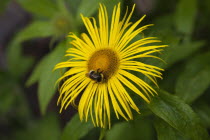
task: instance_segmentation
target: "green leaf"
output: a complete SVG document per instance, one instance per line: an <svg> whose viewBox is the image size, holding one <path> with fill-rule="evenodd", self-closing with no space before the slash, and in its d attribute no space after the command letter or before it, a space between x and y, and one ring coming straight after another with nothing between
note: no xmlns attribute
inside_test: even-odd
<svg viewBox="0 0 210 140"><path fill-rule="evenodd" d="M67 125L64 129L63 133L61 137L61 140L79 140L86 135L89 131L93 129L94 127L91 121L85 122L81 122L79 118L79 115L77 114L75 115L74 115L70 122Z"/></svg>
<svg viewBox="0 0 210 140"><path fill-rule="evenodd" d="M80 10L78 8L78 4L79 6L82 0L75 0L77 1L73 0L66 0L66 2L70 8L69 9L71 13L71 14L75 16L77 14L77 10ZM78 12L78 14L79 14L79 13Z"/></svg>
<svg viewBox="0 0 210 140"><path fill-rule="evenodd" d="M54 16L58 11L55 3L53 0L17 0L17 1L23 8L29 12L30 12L35 15L42 17L46 17L50 18Z"/></svg>
<svg viewBox="0 0 210 140"><path fill-rule="evenodd" d="M181 100L177 97L169 94L166 92L162 90L158 90L159 96L153 97L151 103L148 105L152 112L156 115L162 119L167 123L174 128L179 131L179 133L183 136L192 140L205 140L209 139L208 133L206 129L202 126L200 121L198 117L193 111L190 106L186 104Z"/></svg>
<svg viewBox="0 0 210 140"><path fill-rule="evenodd" d="M130 124L126 122L121 122L123 123L119 123L113 126L111 130L107 132L106 139L107 140L122 140L135 139L135 135L133 131L134 130Z"/></svg>
<svg viewBox="0 0 210 140"><path fill-rule="evenodd" d="M169 61L171 61L170 57L174 56L172 55L178 55L172 52L175 52L173 51L179 49L177 50L181 51L183 50L176 48L180 46L179 43L181 38L175 34L173 30L172 31L173 24L172 26L171 20L173 19L173 15L171 14L167 14L167 15L159 17L158 19L154 20L154 22L155 26L151 27L150 28L149 33L148 31L149 36L155 36L159 38L162 42L161 41L160 45L167 45L169 46L163 49L165 50L161 53L156 53L155 55L159 56L161 58L165 61L166 61L166 64L159 60L155 59L146 58L144 59L145 63L146 63L157 66L163 68L169 67L169 65L173 65L172 64L177 61L172 60L172 62ZM147 32L147 30L144 31Z"/></svg>
<svg viewBox="0 0 210 140"><path fill-rule="evenodd" d="M58 140L60 136L61 131L60 133L59 123L55 115L50 115L46 116L41 118L43 119L39 120L31 121L29 125L25 129L21 130L19 129L15 134L13 139L18 140L26 140L30 139L31 140L47 140L45 139L54 140Z"/></svg>
<svg viewBox="0 0 210 140"><path fill-rule="evenodd" d="M210 105L209 105L204 101L198 101L200 102L195 102L197 103L193 104L193 108L200 118L201 118L202 124L208 128L210 128Z"/></svg>
<svg viewBox="0 0 210 140"><path fill-rule="evenodd" d="M158 140L186 140L186 139L182 137L180 133L175 129L161 119L157 118L156 117L155 122L154 124L157 132L157 136Z"/></svg>
<svg viewBox="0 0 210 140"><path fill-rule="evenodd" d="M105 5L107 9L107 11L109 15L109 20L111 17L114 6L118 4L120 2L122 2L122 0L82 0L80 4L77 12L76 19L79 22L77 23L81 23L82 20L81 19L80 14L82 14L86 17L91 17L99 8L99 3L101 3Z"/></svg>
<svg viewBox="0 0 210 140"><path fill-rule="evenodd" d="M96 12L99 7L99 3L104 1L106 0L82 0L79 6L78 7L77 11L76 20L79 21L81 20L80 14L82 14L87 17L90 17L91 16Z"/></svg>
<svg viewBox="0 0 210 140"><path fill-rule="evenodd" d="M16 35L9 45L7 52L8 68L11 73L16 77L20 77L31 65L33 61L33 59L32 58L23 56L21 42L31 39L39 37L44 37L51 36L53 33L53 27L47 22L37 21L32 23ZM28 47L30 47L29 45Z"/></svg>
<svg viewBox="0 0 210 140"><path fill-rule="evenodd" d="M17 34L15 39L17 42L21 42L27 40L40 37L45 37L52 36L54 31L53 27L51 23L46 21L34 21L20 32Z"/></svg>
<svg viewBox="0 0 210 140"><path fill-rule="evenodd" d="M188 103L191 103L204 93L205 90L209 87L210 83L210 60L209 61L210 56L210 52L206 52L208 53L201 54L192 59L190 59L186 66L185 70L182 73L178 78L177 81L176 88L175 86L176 95L180 97L183 100Z"/></svg>
<svg viewBox="0 0 210 140"><path fill-rule="evenodd" d="M194 42L186 42L182 44L178 44L174 46L170 46L167 48L166 49L162 57L164 61L165 60L167 63L168 68L170 66L176 62L177 62L189 56L194 52L195 52L204 45L204 42L202 41L196 41Z"/></svg>
<svg viewBox="0 0 210 140"><path fill-rule="evenodd" d="M139 117L131 121L127 122L123 122L115 124L107 133L106 138L106 140L141 140L141 139L145 140L149 140L154 139L154 131L150 120L145 118Z"/></svg>
<svg viewBox="0 0 210 140"><path fill-rule="evenodd" d="M197 0L180 0L177 6L177 8L175 14L175 25L178 31L179 31L186 34L190 34L192 33L194 28L195 20L197 9Z"/></svg>
<svg viewBox="0 0 210 140"><path fill-rule="evenodd" d="M205 42L203 41L186 42L182 44L175 43L179 40L176 40L175 38L170 41L174 42L173 44L166 44L169 45L166 49L165 47L163 53L159 54L156 54L161 58L167 63L163 63L162 61L155 59L149 59L144 62L147 63L166 69L169 68L171 66L177 62L178 62L188 57L198 50L203 46ZM167 41L169 41L168 39Z"/></svg>
<svg viewBox="0 0 210 140"><path fill-rule="evenodd" d="M153 30L151 34L150 32L150 36L157 36L161 40L164 42L160 44L164 44L169 46L168 47L163 49L165 50L160 54L156 54L165 61L166 61L166 64L161 61L154 59L149 59L145 62L164 68L167 68L171 66L175 63L188 57L205 45L206 42L204 41L191 41L186 38L181 42L181 37L174 33L174 30L172 30L171 19L174 16L172 15L169 15L162 17L158 20L155 21L155 25ZM164 22L164 24L161 23Z"/></svg>
<svg viewBox="0 0 210 140"><path fill-rule="evenodd" d="M56 89L55 84L58 79L61 75L59 72L60 71L53 71L54 66L58 63L62 61L64 57L66 48L66 44L64 43L60 43L47 57L42 64L42 68L38 69L37 75L38 74L40 74L39 72L40 72L39 70L42 70L41 75L40 75L38 91L38 96L41 112L43 114L45 113L47 106L50 100L54 94ZM35 75L35 79L36 81L36 77Z"/></svg>
<svg viewBox="0 0 210 140"><path fill-rule="evenodd" d="M36 66L29 78L26 83L26 86L29 86L33 84L39 80L42 72L43 72L43 68L47 63L48 59L48 55L44 57Z"/></svg>

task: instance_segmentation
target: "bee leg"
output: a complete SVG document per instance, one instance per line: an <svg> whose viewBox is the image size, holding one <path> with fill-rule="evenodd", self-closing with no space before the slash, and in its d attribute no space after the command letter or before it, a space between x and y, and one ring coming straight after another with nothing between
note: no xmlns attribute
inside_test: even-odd
<svg viewBox="0 0 210 140"><path fill-rule="evenodd" d="M100 68L98 68L97 71L97 73L101 74L103 71L104 70L100 71Z"/></svg>
<svg viewBox="0 0 210 140"><path fill-rule="evenodd" d="M98 68L96 72L99 73L100 68Z"/></svg>

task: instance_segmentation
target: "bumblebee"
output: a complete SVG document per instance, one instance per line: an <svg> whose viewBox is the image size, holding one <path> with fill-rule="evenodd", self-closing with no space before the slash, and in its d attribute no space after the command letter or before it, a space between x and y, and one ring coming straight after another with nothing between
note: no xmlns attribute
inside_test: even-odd
<svg viewBox="0 0 210 140"><path fill-rule="evenodd" d="M86 76L95 81L98 83L103 81L104 79L104 74L103 76L102 72L103 71L99 72L99 69L96 70L98 71L90 70L90 72L86 74Z"/></svg>

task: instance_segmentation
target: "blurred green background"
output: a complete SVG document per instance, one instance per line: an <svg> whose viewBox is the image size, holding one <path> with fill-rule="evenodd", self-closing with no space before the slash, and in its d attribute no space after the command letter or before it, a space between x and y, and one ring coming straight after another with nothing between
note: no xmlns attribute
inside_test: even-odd
<svg viewBox="0 0 210 140"><path fill-rule="evenodd" d="M209 139L210 125L210 14L210 0L101 0L1 0L0 3L0 140L43 140L47 139L52 140L93 140L97 139L112 140L157 140L204 140ZM53 67L59 62L66 60L64 56L66 48L70 47L69 40L66 36L70 31L79 34L86 31L80 17L80 12L89 17L97 17L98 6L100 2L105 4L111 17L113 6L121 2L122 13L124 13L127 5L130 10L135 2L136 8L132 20L134 22L146 13L147 16L141 25L152 23L156 25L144 32L144 36L155 36L169 46L160 56L166 63L154 60L146 59L145 62L159 66L165 69L163 76L163 80L159 80L158 97L154 97L152 101L149 105L145 104L140 98L133 97L136 102L140 102L139 106L142 115L134 114L134 120L127 122L121 118L120 120L116 120L114 113L112 113L112 128L108 130L98 128L94 128L91 122L85 123L80 122L77 114L77 110L71 107L59 115L59 108L56 104L58 95L55 82L61 74L59 71L52 72Z"/></svg>

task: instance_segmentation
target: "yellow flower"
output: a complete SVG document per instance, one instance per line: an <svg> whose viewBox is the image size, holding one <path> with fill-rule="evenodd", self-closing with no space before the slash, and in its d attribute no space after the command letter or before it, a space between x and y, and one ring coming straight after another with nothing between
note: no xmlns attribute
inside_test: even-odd
<svg viewBox="0 0 210 140"><path fill-rule="evenodd" d="M69 68L59 80L57 81L62 83L62 85L59 89L60 95L58 100L58 104L61 104L61 111L70 105L77 106L75 100L79 97L78 109L80 120L87 120L90 116L95 126L103 127L104 128L108 126L110 129L111 123L110 113L112 109L115 113L118 120L120 115L126 120L133 120L132 109L133 109L140 113L138 108L131 98L125 88L125 86L141 97L148 103L150 102L150 96L158 93L151 87L151 86L138 77L131 73L131 71L139 72L147 77L157 85L155 77L161 78L161 73L162 69L155 66L143 63L136 60L138 59L148 57L159 58L151 54L162 51L162 48L167 46L165 45L151 45L151 43L161 42L154 37L147 37L131 43L131 40L144 30L148 28L151 24L138 28L139 23L143 20L145 16L134 23L129 22L135 8L135 4L129 14L127 9L124 17L120 21L120 3L114 7L112 17L111 26L108 25L108 14L105 6L101 4L100 5L98 17L99 17L99 21L98 26L95 19L81 16L89 35L82 33L80 38L71 32L69 36L74 40L70 42L73 46L68 49L66 56L70 57L69 61L58 63L54 69Z"/></svg>

